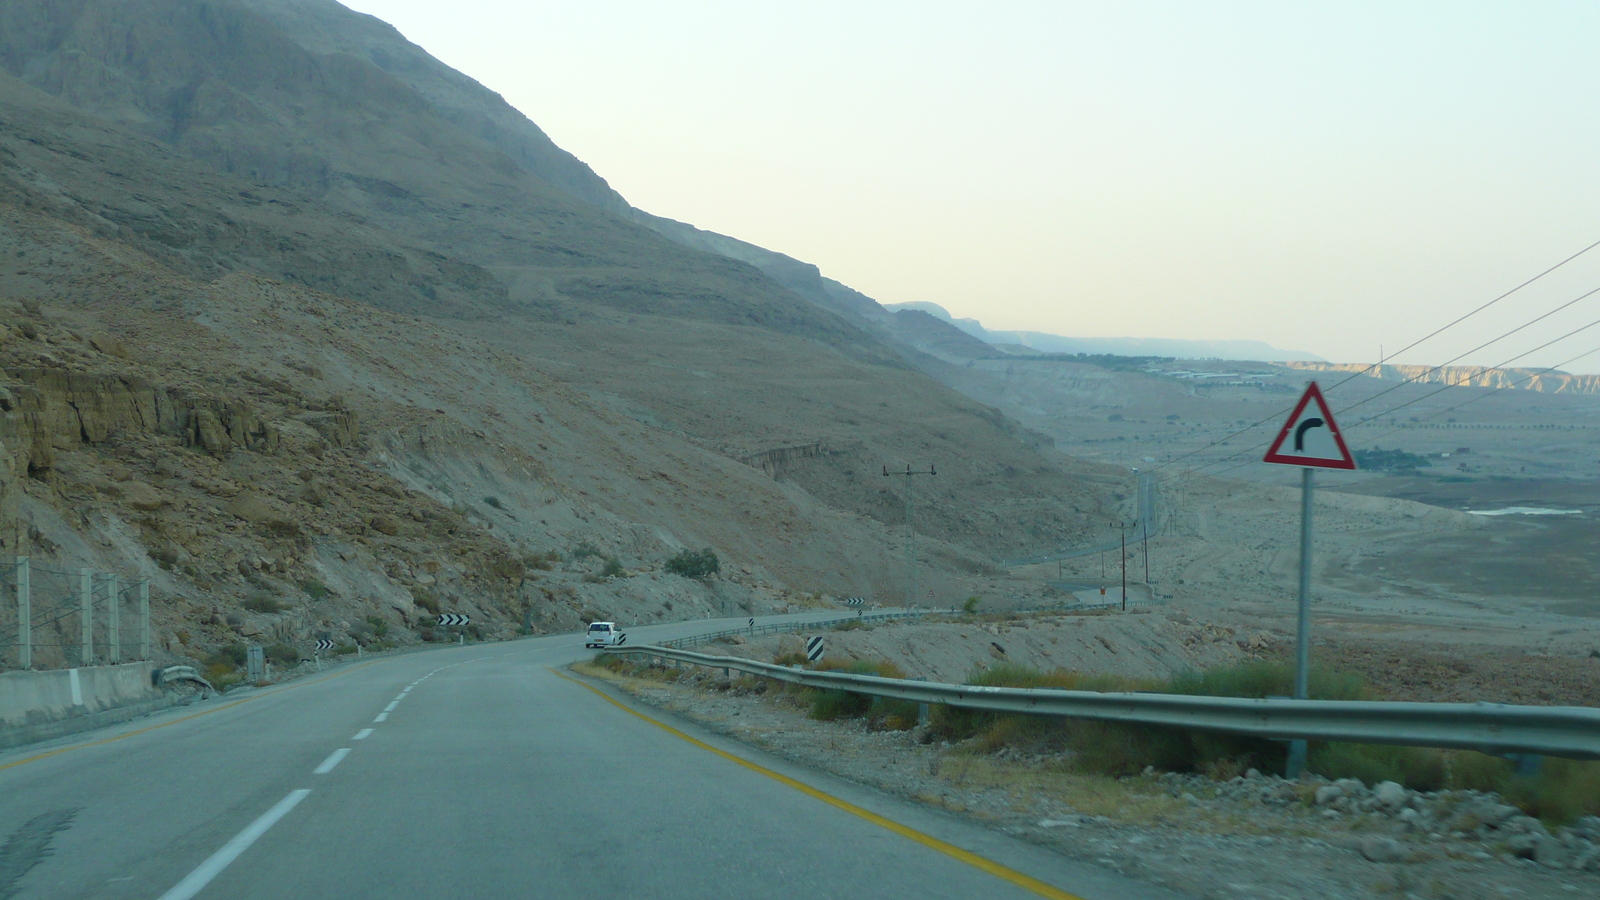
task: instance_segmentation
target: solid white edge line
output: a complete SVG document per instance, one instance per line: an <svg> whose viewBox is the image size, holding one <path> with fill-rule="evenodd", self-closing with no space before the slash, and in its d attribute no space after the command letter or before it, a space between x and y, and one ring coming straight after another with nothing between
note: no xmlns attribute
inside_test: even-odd
<svg viewBox="0 0 1600 900"><path fill-rule="evenodd" d="M351 740L362 740L364 739L373 733L374 729L370 728L365 728L358 732Z"/></svg>
<svg viewBox="0 0 1600 900"><path fill-rule="evenodd" d="M342 748L335 751L316 768L312 773L316 775L322 775L330 773L350 752L350 748Z"/></svg>
<svg viewBox="0 0 1600 900"><path fill-rule="evenodd" d="M253 822L176 885L161 896L158 900L189 900L201 891L220 873L310 793L310 789L299 789L289 793L285 798Z"/></svg>
<svg viewBox="0 0 1600 900"><path fill-rule="evenodd" d="M392 712L398 705L399 701L397 699L396 701L392 701L384 708L383 713Z"/></svg>
<svg viewBox="0 0 1600 900"><path fill-rule="evenodd" d="M376 723L381 723L387 720L389 714L385 712L377 715L373 721Z"/></svg>

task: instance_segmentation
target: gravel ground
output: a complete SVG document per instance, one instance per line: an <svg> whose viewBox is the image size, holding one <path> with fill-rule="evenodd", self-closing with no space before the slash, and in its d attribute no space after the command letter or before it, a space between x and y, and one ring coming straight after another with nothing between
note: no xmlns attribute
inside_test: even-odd
<svg viewBox="0 0 1600 900"><path fill-rule="evenodd" d="M992 756L928 739L921 731L871 731L861 720L815 721L788 694L764 691L758 681L700 673L675 682L623 675L581 664L577 671L612 682L648 703L788 759L876 788L970 816L995 828L1142 879L1206 898L1479 898L1600 897L1600 819L1592 817L1553 833L1492 795L1461 791L1419 794L1388 783L1371 788L1354 781L1288 781L1251 772L1227 782L1176 773L1119 779L1066 772L1044 757L1026 758L1007 750Z"/></svg>

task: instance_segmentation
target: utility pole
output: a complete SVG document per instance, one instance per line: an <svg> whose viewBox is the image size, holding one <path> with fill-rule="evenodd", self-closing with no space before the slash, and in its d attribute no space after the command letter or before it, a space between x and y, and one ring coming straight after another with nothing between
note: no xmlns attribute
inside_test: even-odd
<svg viewBox="0 0 1600 900"><path fill-rule="evenodd" d="M1149 529L1148 522L1144 522L1141 529L1143 533L1142 538L1145 578L1145 582L1148 586L1150 582L1148 546L1149 544Z"/></svg>
<svg viewBox="0 0 1600 900"><path fill-rule="evenodd" d="M883 476L899 476L906 477L905 514L907 530L906 553L906 603L908 607L915 605L915 590L914 565L915 560L914 539L914 528L912 518L912 476L921 475L935 476L937 474L933 464L925 471L914 471L908 462L905 472L887 470L886 464L883 468Z"/></svg>
<svg viewBox="0 0 1600 900"><path fill-rule="evenodd" d="M1121 538L1121 609L1125 612L1127 608L1127 575L1126 570L1127 566L1126 553L1126 536L1125 523L1119 527L1119 534Z"/></svg>

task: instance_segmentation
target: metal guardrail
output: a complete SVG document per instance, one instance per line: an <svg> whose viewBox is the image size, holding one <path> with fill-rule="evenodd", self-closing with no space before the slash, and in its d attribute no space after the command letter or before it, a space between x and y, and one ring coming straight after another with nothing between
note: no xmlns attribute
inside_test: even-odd
<svg viewBox="0 0 1600 900"><path fill-rule="evenodd" d="M216 690L207 680L202 677L194 667L185 665L177 665L152 670L152 680L155 686L160 686L179 681L186 681L199 684L210 690Z"/></svg>
<svg viewBox="0 0 1600 900"><path fill-rule="evenodd" d="M747 673L811 687L994 712L1056 716L1209 731L1262 738L1373 743L1475 750L1493 754L1524 753L1579 759L1600 759L1600 709L1584 707L1535 707L1492 704L1254 699L1127 692L1098 692L954 685L802 669L659 646L642 645L608 650L616 656L642 656Z"/></svg>
<svg viewBox="0 0 1600 900"><path fill-rule="evenodd" d="M882 622L897 619L930 615L951 615L953 611L941 609L927 609L873 614L861 614L821 621L771 623L724 630L663 642L662 646L681 649L687 647L708 644L724 638L736 636L750 637L776 633L782 633L813 629L829 628L853 622L866 623Z"/></svg>

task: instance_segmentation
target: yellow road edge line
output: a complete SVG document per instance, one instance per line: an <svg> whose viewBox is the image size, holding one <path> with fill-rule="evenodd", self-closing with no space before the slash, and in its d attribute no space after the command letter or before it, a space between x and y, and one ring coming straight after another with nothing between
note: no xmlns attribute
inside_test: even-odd
<svg viewBox="0 0 1600 900"><path fill-rule="evenodd" d="M377 663L383 660L375 660L313 680L282 686L276 691L244 698L216 707L170 721L129 732L110 738L66 746L8 763L0 764L0 771L59 755L74 750L104 745L222 711L257 699L300 687L323 682Z"/></svg>
<svg viewBox="0 0 1600 900"><path fill-rule="evenodd" d="M1062 890L1030 876L872 812L787 776L713 746L650 716L633 709L594 686L550 668L552 674L592 691L613 705L693 745L774 780L811 797L1036 894L1054 900L1085 900L1079 896Z"/></svg>

